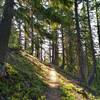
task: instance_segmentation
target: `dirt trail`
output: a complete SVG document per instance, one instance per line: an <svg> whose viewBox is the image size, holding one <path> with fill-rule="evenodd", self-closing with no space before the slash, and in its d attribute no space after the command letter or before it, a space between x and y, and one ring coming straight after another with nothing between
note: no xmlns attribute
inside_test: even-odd
<svg viewBox="0 0 100 100"><path fill-rule="evenodd" d="M56 73L55 69L51 68L48 75L49 87L46 92L46 100L61 100L61 98L59 88L58 78Z"/></svg>
<svg viewBox="0 0 100 100"><path fill-rule="evenodd" d="M59 88L49 88L46 92L46 100L61 100L61 98Z"/></svg>

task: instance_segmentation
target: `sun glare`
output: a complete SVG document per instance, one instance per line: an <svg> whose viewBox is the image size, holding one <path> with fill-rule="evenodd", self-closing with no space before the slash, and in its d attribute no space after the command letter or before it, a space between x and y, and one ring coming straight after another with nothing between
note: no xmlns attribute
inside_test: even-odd
<svg viewBox="0 0 100 100"><path fill-rule="evenodd" d="M51 69L49 73L49 77L48 75L49 79L49 83L50 81L49 85L50 87L55 88L59 86L57 79L57 74L55 70L56 69Z"/></svg>
<svg viewBox="0 0 100 100"><path fill-rule="evenodd" d="M55 69L52 69L50 72L49 78L50 76L50 81L55 82L57 81L57 77Z"/></svg>

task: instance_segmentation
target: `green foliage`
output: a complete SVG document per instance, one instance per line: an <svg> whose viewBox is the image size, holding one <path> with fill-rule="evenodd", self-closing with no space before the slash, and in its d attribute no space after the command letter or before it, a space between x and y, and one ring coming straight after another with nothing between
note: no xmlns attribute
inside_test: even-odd
<svg viewBox="0 0 100 100"><path fill-rule="evenodd" d="M72 91L71 92L71 87L70 86L66 87L64 86L60 88L61 93L62 97L60 98L63 100L75 100L75 97Z"/></svg>
<svg viewBox="0 0 100 100"><path fill-rule="evenodd" d="M77 87L76 85L69 83L65 85L64 85L61 87L60 88L62 100L76 100L80 98L82 99L80 100L88 100L86 99L93 100L97 100L100 98L96 99L97 98L90 93L86 91L83 90L85 89L81 87Z"/></svg>

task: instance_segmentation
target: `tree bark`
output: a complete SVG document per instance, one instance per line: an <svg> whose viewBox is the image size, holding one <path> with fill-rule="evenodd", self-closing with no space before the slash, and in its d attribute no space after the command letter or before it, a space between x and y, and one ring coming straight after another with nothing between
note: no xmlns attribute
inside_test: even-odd
<svg viewBox="0 0 100 100"><path fill-rule="evenodd" d="M65 63L65 56L64 43L64 36L63 27L61 27L62 40L62 59L63 57L62 62L61 68L64 69Z"/></svg>
<svg viewBox="0 0 100 100"><path fill-rule="evenodd" d="M52 64L55 64L55 48L54 41L52 41Z"/></svg>
<svg viewBox="0 0 100 100"><path fill-rule="evenodd" d="M89 5L89 1L87 0L86 5L87 3L87 8L88 22L89 29L90 37L90 42L92 54L93 64L93 66L91 74L89 76L88 81L88 85L91 85L95 77L96 71L96 62L95 53L93 40L92 33L91 25L90 18Z"/></svg>
<svg viewBox="0 0 100 100"><path fill-rule="evenodd" d="M21 24L22 24L20 19L19 18L18 23L19 35L19 48L22 49L22 39L21 28Z"/></svg>
<svg viewBox="0 0 100 100"><path fill-rule="evenodd" d="M97 31L99 43L99 49L100 47L100 29L99 20L98 9L97 5L97 1L95 0L96 13L97 23Z"/></svg>
<svg viewBox="0 0 100 100"><path fill-rule="evenodd" d="M75 19L76 23L77 37L77 53L78 57L79 69L80 78L80 82L84 82L86 80L85 77L85 68L86 66L85 65L84 54L82 46L81 39L80 28L79 24L78 11L78 2L77 4L78 0L75 0Z"/></svg>
<svg viewBox="0 0 100 100"><path fill-rule="evenodd" d="M5 74L5 70L4 65L5 67L4 62L5 64L6 54L7 52L9 39L11 31L11 27L13 15L14 9L14 0L6 0L5 3L4 8L3 15L2 19L0 23L0 72L1 76L4 76Z"/></svg>
<svg viewBox="0 0 100 100"><path fill-rule="evenodd" d="M58 50L58 33L56 31L55 37L56 41L55 39L55 65L59 65L59 61L58 63L59 59Z"/></svg>
<svg viewBox="0 0 100 100"><path fill-rule="evenodd" d="M31 16L31 27L30 25L31 29L31 53L33 56L34 48L34 37L33 24L33 13Z"/></svg>

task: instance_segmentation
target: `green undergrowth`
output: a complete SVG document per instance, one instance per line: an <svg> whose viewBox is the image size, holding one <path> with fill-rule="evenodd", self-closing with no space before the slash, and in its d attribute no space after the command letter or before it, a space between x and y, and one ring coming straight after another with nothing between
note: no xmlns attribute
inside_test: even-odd
<svg viewBox="0 0 100 100"><path fill-rule="evenodd" d="M73 81L72 85L70 82L66 83L66 84L65 86L64 80L61 80L62 87L61 85L60 89L62 97L62 100L100 100L100 58L98 59L97 60L97 71L96 69L97 73L96 71L96 77L93 84L89 87L91 89L89 89L84 86L86 86L85 83L83 87L83 85L79 85L78 87L78 84L76 85L75 86ZM67 76L64 72L60 72L58 68L58 72L59 72L64 76L66 77ZM68 76L70 80L71 78L74 79L73 77L69 77L69 74Z"/></svg>
<svg viewBox="0 0 100 100"><path fill-rule="evenodd" d="M61 100L76 100L74 94L67 88L63 86L64 87L60 87L61 96Z"/></svg>
<svg viewBox="0 0 100 100"><path fill-rule="evenodd" d="M84 88L79 87L81 88L74 86L76 85L74 85L70 83L67 84L62 86L61 85L60 89L62 97L62 100L98 100L100 99L96 99L95 96L94 96L90 93L89 93L84 90L82 89Z"/></svg>
<svg viewBox="0 0 100 100"><path fill-rule="evenodd" d="M61 90L61 96L62 100L100 100L100 99L93 95L92 93L85 90L84 87L82 87L70 82L66 83L63 82L65 81L61 81L60 92Z"/></svg>
<svg viewBox="0 0 100 100"><path fill-rule="evenodd" d="M0 79L0 100L45 100L45 96L44 92L47 86L46 85L42 80L38 77L33 68L33 66L30 62L20 55L18 54L10 54L8 58L8 63L6 64L7 68L7 76L3 78Z"/></svg>

